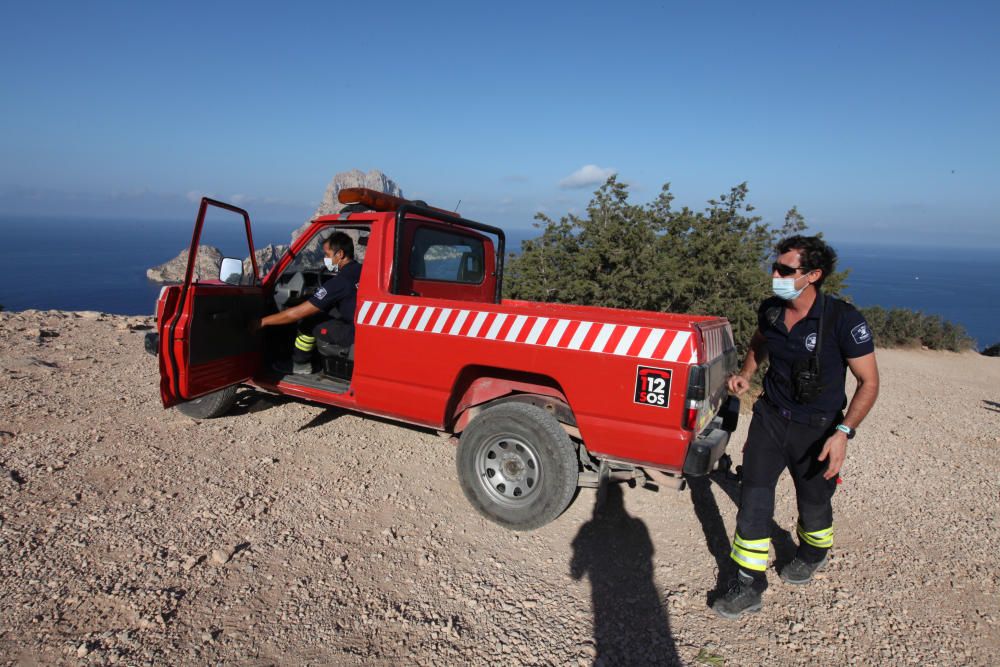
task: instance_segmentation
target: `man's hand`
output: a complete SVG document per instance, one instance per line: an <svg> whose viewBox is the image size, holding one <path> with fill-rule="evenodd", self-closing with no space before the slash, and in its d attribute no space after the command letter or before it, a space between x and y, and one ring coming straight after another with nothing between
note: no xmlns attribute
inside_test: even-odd
<svg viewBox="0 0 1000 667"><path fill-rule="evenodd" d="M748 379L742 375L738 374L735 374L728 379L727 383L729 391L739 396L746 392L750 387L750 383Z"/></svg>
<svg viewBox="0 0 1000 667"><path fill-rule="evenodd" d="M847 435L841 431L837 430L827 439L821 452L818 458L819 461L829 460L826 472L822 476L828 480L834 478L840 471L846 457L847 441Z"/></svg>

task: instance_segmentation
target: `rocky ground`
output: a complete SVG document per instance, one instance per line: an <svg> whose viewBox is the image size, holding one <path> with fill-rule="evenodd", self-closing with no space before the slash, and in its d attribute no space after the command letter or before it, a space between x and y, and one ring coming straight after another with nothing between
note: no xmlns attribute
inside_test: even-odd
<svg viewBox="0 0 1000 667"><path fill-rule="evenodd" d="M632 664L996 664L1000 641L1000 359L921 351L880 350L883 396L851 446L843 484L835 497L836 546L830 567L809 587L791 587L774 577L762 612L734 623L717 619L706 606L720 578L726 579L728 544L735 520L734 486L724 479L705 481L684 492L613 488L602 515L594 517L595 491L584 490L561 519L533 533L511 533L475 516L456 483L452 444L432 433L246 390L232 416L200 423L159 405L157 360L141 350L145 319L72 312L0 313L0 663L35 664ZM777 558L785 560L796 514L787 477L779 488ZM730 448L738 462L746 420Z"/></svg>

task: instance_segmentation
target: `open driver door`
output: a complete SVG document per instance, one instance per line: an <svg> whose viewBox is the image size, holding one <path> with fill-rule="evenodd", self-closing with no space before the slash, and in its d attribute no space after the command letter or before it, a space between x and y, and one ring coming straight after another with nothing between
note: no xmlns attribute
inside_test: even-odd
<svg viewBox="0 0 1000 667"><path fill-rule="evenodd" d="M251 322L265 313L265 297L255 256L249 215L244 209L207 198L202 198L192 238L183 285L168 288L160 314L159 360L161 375L161 396L165 409L250 379L258 370L262 357L262 336L249 330ZM197 256L208 207L216 207L242 216L251 263L251 275L244 275L241 260L224 260L219 274L205 277L197 274Z"/></svg>

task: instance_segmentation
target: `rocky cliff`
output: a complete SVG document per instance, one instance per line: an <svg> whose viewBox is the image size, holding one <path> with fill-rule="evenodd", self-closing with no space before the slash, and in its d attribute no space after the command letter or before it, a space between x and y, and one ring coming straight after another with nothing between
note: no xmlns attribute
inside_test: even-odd
<svg viewBox="0 0 1000 667"><path fill-rule="evenodd" d="M339 213L345 206L338 201L338 194L343 188L362 187L378 191L402 198L404 197L402 190L393 180L376 168L366 173L356 169L345 172L341 172L335 175L326 189L322 200L312 218L324 215L333 215ZM307 221L292 233L293 242L307 227L311 222Z"/></svg>
<svg viewBox="0 0 1000 667"><path fill-rule="evenodd" d="M149 280L160 283L183 282L188 262L189 249L185 248L174 258L163 264L147 269L146 275ZM195 272L201 279L210 279L218 277L220 265L223 256L219 249L213 246L201 245L198 250L196 261Z"/></svg>

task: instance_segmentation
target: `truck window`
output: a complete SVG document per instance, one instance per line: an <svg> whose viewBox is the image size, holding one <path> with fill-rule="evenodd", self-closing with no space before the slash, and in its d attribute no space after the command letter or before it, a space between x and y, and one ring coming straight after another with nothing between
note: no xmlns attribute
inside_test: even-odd
<svg viewBox="0 0 1000 667"><path fill-rule="evenodd" d="M414 234L409 265L411 277L415 279L430 280L471 284L482 284L484 277L484 246L481 240L464 235L421 226Z"/></svg>
<svg viewBox="0 0 1000 667"><path fill-rule="evenodd" d="M363 264L370 229L331 227L315 235L296 256L289 266L285 269L284 274L302 271L321 271L323 267L323 260L324 254L322 245L326 238L336 231L343 231L349 235L354 242L355 260Z"/></svg>

